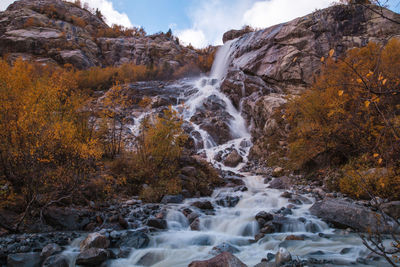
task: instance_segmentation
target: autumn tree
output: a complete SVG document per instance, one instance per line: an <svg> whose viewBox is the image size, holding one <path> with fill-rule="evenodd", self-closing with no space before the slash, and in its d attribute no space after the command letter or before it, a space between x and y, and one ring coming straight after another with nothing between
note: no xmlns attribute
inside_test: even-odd
<svg viewBox="0 0 400 267"><path fill-rule="evenodd" d="M140 133L137 137L135 149L133 156L133 163L136 174L135 179L140 181L141 184L146 183L152 187L143 190L142 194L145 198L149 196L156 200L164 194L169 193L178 193L180 189L177 178L179 167L179 160L182 154L187 137L182 128L183 120L171 107L163 111L163 115L154 117L148 117L142 121Z"/></svg>
<svg viewBox="0 0 400 267"><path fill-rule="evenodd" d="M62 196L70 195L83 183L94 166L94 162L100 156L93 133L93 128L88 119L90 115L82 108L86 98L77 89L75 81L67 71L59 69L53 70L17 60L12 67L0 59L0 184L8 188L7 192L3 192L1 204L8 205L8 201L17 202L21 201L25 207L36 205L40 206Z"/></svg>

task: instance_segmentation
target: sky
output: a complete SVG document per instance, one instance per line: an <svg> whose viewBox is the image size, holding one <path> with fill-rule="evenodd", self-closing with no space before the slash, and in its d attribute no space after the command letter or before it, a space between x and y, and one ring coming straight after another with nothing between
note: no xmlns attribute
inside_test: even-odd
<svg viewBox="0 0 400 267"><path fill-rule="evenodd" d="M173 32L183 43L192 45L200 48L209 45L217 45L222 44L222 34L231 29L239 29L246 24L256 28L263 28L291 20L298 17L303 16L316 10L330 6L336 0L80 0L88 3L90 7L100 9L109 25L118 24L128 27L135 26L141 26L150 34L162 31L166 32L171 28ZM387 0L390 8L400 14L400 0ZM0 11L4 9L15 0L0 0Z"/></svg>

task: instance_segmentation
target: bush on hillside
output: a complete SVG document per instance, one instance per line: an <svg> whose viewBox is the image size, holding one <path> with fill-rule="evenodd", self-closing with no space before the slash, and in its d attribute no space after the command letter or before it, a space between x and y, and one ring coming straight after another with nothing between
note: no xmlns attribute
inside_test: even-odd
<svg viewBox="0 0 400 267"><path fill-rule="evenodd" d="M392 39L383 47L375 43L370 43L367 47L351 49L343 60L334 58L334 49L330 53L330 57L321 59L325 64L321 74L316 80L311 89L298 97L293 97L287 106L285 119L291 126L289 137L289 157L292 168L297 169L307 168L311 166L324 167L340 167L347 165L343 170L345 174L340 182L340 187L343 191L352 195L359 196L367 189L380 196L400 197L398 188L400 160L400 75L400 40ZM372 168L387 168L387 175L373 178L363 175L364 171ZM354 185L362 180L361 186Z"/></svg>

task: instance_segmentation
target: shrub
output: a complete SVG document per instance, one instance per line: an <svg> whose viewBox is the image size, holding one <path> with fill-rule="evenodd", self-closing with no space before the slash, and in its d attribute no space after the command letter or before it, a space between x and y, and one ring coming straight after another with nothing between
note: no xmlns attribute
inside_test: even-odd
<svg viewBox="0 0 400 267"><path fill-rule="evenodd" d="M399 105L400 101L398 85L400 84L400 42L392 38L384 48L373 42L363 48L357 48L349 51L344 59L335 61L333 57L334 49L330 53L330 57L321 59L325 64L321 75L317 78L311 89L300 96L292 99L287 106L286 117L292 128L289 137L290 158L293 168L298 169L308 166L312 163L320 166L341 166L353 160L363 162L363 168L386 167L392 170L390 175L386 177L396 183L399 170L400 148L400 120ZM349 177L341 184L349 194ZM374 187L377 195L384 195L383 191L378 188ZM359 195L356 188L354 194ZM356 171L361 171L355 166ZM387 180L384 184L390 184Z"/></svg>
<svg viewBox="0 0 400 267"><path fill-rule="evenodd" d="M13 66L8 65L5 61L0 60L0 179L0 184L9 184L9 193L21 195L27 205L33 201L43 204L62 195L71 194L81 186L88 177L89 173L93 170L95 161L100 155L96 140L92 138L92 128L88 123L90 114L82 110L82 106L85 102L85 98L79 91L75 82L68 71L59 69L52 70L17 60Z"/></svg>

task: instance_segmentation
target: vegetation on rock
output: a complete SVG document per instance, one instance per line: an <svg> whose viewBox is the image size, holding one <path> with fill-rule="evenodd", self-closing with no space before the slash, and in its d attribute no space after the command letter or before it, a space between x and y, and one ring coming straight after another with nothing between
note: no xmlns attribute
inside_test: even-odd
<svg viewBox="0 0 400 267"><path fill-rule="evenodd" d="M317 77L311 89L307 91L298 97L291 97L285 108L285 113L278 111L276 116L281 116L280 123L289 123L291 127L287 139L290 145L287 154L289 159L288 166L295 170L304 170L325 175L329 169L339 168L335 175L336 179L332 185L351 196L369 198L369 194L394 199L399 199L400 185L399 165L400 151L399 142L400 138L399 89L400 80L398 74L400 70L400 40L392 39L383 47L375 43L370 43L366 47L353 49L349 51L344 59L336 58L332 49L327 58L320 58L325 63L321 75Z"/></svg>

